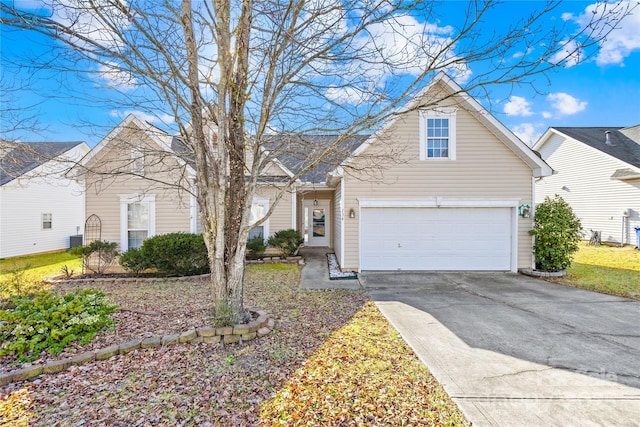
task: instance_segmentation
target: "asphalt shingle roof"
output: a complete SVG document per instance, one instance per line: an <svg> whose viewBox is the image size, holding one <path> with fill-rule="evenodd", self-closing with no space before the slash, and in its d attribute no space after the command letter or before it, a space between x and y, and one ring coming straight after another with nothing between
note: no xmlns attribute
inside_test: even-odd
<svg viewBox="0 0 640 427"><path fill-rule="evenodd" d="M0 186L10 182L15 179L53 159L83 142L32 142L10 143L2 141L3 146L3 153L0 159Z"/></svg>
<svg viewBox="0 0 640 427"><path fill-rule="evenodd" d="M273 142L266 145L274 147L276 159L295 174L310 164L316 157L314 151L319 155L327 147L339 139L340 135L308 135L280 136L276 135ZM363 143L368 139L370 135L355 135L344 140L330 155L311 170L302 175L300 181L310 183L320 183L325 181L327 174L333 170L345 160Z"/></svg>
<svg viewBox="0 0 640 427"><path fill-rule="evenodd" d="M634 141L621 132L622 127L552 127L556 130L572 138L636 167L640 167L640 143ZM606 144L606 131L610 131L609 135L611 144Z"/></svg>

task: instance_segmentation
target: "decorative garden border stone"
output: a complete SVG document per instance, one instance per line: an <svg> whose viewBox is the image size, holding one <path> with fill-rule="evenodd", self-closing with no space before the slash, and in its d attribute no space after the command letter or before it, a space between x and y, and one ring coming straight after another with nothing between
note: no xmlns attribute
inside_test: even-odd
<svg viewBox="0 0 640 427"><path fill-rule="evenodd" d="M231 327L220 328L206 327L190 329L179 334L170 334L162 336L152 336L139 339L120 344L111 345L102 349L89 351L68 358L52 361L42 365L28 367L0 374L0 386L33 378L43 374L53 374L61 372L75 365L80 365L98 360L105 360L120 354L126 354L137 349L158 347L178 343L195 343L202 342L208 344L216 344L221 343L226 344L249 341L267 335L275 327L275 320L267 315L263 310L248 310L258 319L246 324L238 324Z"/></svg>
<svg viewBox="0 0 640 427"><path fill-rule="evenodd" d="M566 270L562 270L555 272L548 272L535 270L525 269L524 268L519 270L520 273L528 276L535 277L561 277L566 276L567 273Z"/></svg>

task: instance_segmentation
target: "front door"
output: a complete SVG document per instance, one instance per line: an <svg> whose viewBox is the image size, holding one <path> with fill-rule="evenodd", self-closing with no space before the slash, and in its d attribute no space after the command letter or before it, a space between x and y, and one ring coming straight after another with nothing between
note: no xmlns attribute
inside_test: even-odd
<svg viewBox="0 0 640 427"><path fill-rule="evenodd" d="M329 201L323 200L314 201L306 199L303 203L303 213L304 221L303 225L304 231L304 242L305 246L315 246L328 247L330 242L329 235L329 226L330 222Z"/></svg>

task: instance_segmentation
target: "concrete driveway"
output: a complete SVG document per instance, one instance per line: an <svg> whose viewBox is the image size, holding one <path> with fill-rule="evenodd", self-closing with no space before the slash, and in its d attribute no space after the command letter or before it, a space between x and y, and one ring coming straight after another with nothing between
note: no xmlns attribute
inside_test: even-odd
<svg viewBox="0 0 640 427"><path fill-rule="evenodd" d="M369 273L360 274L360 281L385 315L445 388L474 426L640 426L640 302L556 285L515 274L491 273Z"/></svg>

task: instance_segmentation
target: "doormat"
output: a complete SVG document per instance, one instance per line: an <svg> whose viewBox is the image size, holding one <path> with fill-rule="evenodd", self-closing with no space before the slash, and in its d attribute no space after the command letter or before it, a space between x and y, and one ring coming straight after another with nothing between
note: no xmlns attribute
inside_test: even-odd
<svg viewBox="0 0 640 427"><path fill-rule="evenodd" d="M348 272L344 272L340 269L335 253L327 253L328 264L329 272L329 280L350 280L357 279L357 273L353 272L354 271Z"/></svg>

